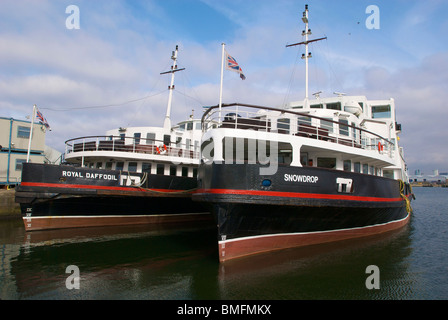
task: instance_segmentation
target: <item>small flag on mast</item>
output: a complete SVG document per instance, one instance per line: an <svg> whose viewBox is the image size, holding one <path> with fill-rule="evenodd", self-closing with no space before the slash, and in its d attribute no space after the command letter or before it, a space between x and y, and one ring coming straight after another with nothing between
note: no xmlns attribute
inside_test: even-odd
<svg viewBox="0 0 448 320"><path fill-rule="evenodd" d="M238 64L236 60L226 52L226 69L239 73L242 80L245 80L246 78L241 68Z"/></svg>
<svg viewBox="0 0 448 320"><path fill-rule="evenodd" d="M45 118L42 114L37 108L36 106L36 116L39 121L39 123L43 125L48 129L51 131L51 130L50 126Z"/></svg>

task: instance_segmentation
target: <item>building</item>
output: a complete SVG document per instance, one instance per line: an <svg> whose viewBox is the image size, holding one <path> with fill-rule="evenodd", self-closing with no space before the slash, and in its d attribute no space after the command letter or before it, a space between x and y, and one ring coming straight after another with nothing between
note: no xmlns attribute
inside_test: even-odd
<svg viewBox="0 0 448 320"><path fill-rule="evenodd" d="M31 121L17 120L18 119L0 117L0 185L15 185L20 183L22 164L27 161L27 156L31 126ZM30 151L30 162L37 163L45 163L45 140L46 130L43 124L34 123L33 134Z"/></svg>

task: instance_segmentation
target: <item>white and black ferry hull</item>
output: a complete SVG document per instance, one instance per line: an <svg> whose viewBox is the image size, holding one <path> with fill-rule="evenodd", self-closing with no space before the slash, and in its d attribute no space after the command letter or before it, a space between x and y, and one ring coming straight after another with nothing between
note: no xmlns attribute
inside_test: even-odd
<svg viewBox="0 0 448 320"><path fill-rule="evenodd" d="M21 204L22 216L26 231L53 229L141 224L162 223L178 223L193 222L211 219L209 212L200 204L192 201L191 196L197 185L196 179L192 178L155 175L148 175L144 183L140 186L128 186L122 182L132 177L138 181L144 181L142 173L125 173L118 171L75 167L71 166L27 163L23 165L21 184L16 189L16 202Z"/></svg>
<svg viewBox="0 0 448 320"><path fill-rule="evenodd" d="M218 245L220 262L253 254L275 250L342 240L382 233L402 227L409 221L411 209L410 204L412 194L409 186L395 180L369 175L310 167L296 168L279 166L275 175L265 176L259 174L260 165L224 165L214 164L201 166L199 171L200 189L194 194L193 199L207 203L216 221L218 229Z"/></svg>

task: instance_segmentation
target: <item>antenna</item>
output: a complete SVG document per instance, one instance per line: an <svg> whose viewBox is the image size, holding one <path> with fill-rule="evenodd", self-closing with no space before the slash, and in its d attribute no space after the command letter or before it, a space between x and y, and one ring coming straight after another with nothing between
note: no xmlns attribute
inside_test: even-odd
<svg viewBox="0 0 448 320"><path fill-rule="evenodd" d="M171 127L171 122L170 118L172 101L172 96L174 88L174 74L175 72L185 70L185 68L179 69L177 69L177 61L178 45L176 45L176 49L172 53L171 59L173 60L173 64L170 71L168 71L160 73L161 75L171 73L171 83L169 87L167 88L170 90L165 120L164 121L164 128L166 128L170 129Z"/></svg>
<svg viewBox="0 0 448 320"><path fill-rule="evenodd" d="M288 47L295 46L303 44L305 45L305 54L302 54L302 59L305 59L306 65L306 71L305 94L305 99L307 104L308 100L308 97L309 99L308 92L308 59L312 57L311 52L308 51L308 44L314 42L326 39L328 38L326 37L310 40L308 38L310 34L311 36L311 30L308 25L309 24L308 11L308 6L306 3L305 7L305 11L304 11L302 16L302 20L305 24L305 30L302 31L302 36L305 36L305 41L285 46Z"/></svg>

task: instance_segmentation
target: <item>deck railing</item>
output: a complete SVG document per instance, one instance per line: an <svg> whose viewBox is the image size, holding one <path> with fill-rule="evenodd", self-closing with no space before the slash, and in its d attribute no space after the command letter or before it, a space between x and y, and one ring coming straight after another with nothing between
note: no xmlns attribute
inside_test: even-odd
<svg viewBox="0 0 448 320"><path fill-rule="evenodd" d="M243 129L267 132L276 132L282 134L298 136L325 141L367 150L375 150L381 154L386 154L393 158L394 155L395 143L379 135L372 132L345 122L337 121L291 110L235 103L222 105L221 109L217 106L209 107L202 117L202 128L204 133L212 128L224 128Z"/></svg>
<svg viewBox="0 0 448 320"><path fill-rule="evenodd" d="M158 140L133 137L107 136L86 136L67 140L65 143L66 147L65 156L80 152L95 152L99 151L116 152L123 152L156 155L162 156L181 157L193 159L199 159L199 150L195 150L194 145L189 145L177 143L169 143L167 144L162 141Z"/></svg>

